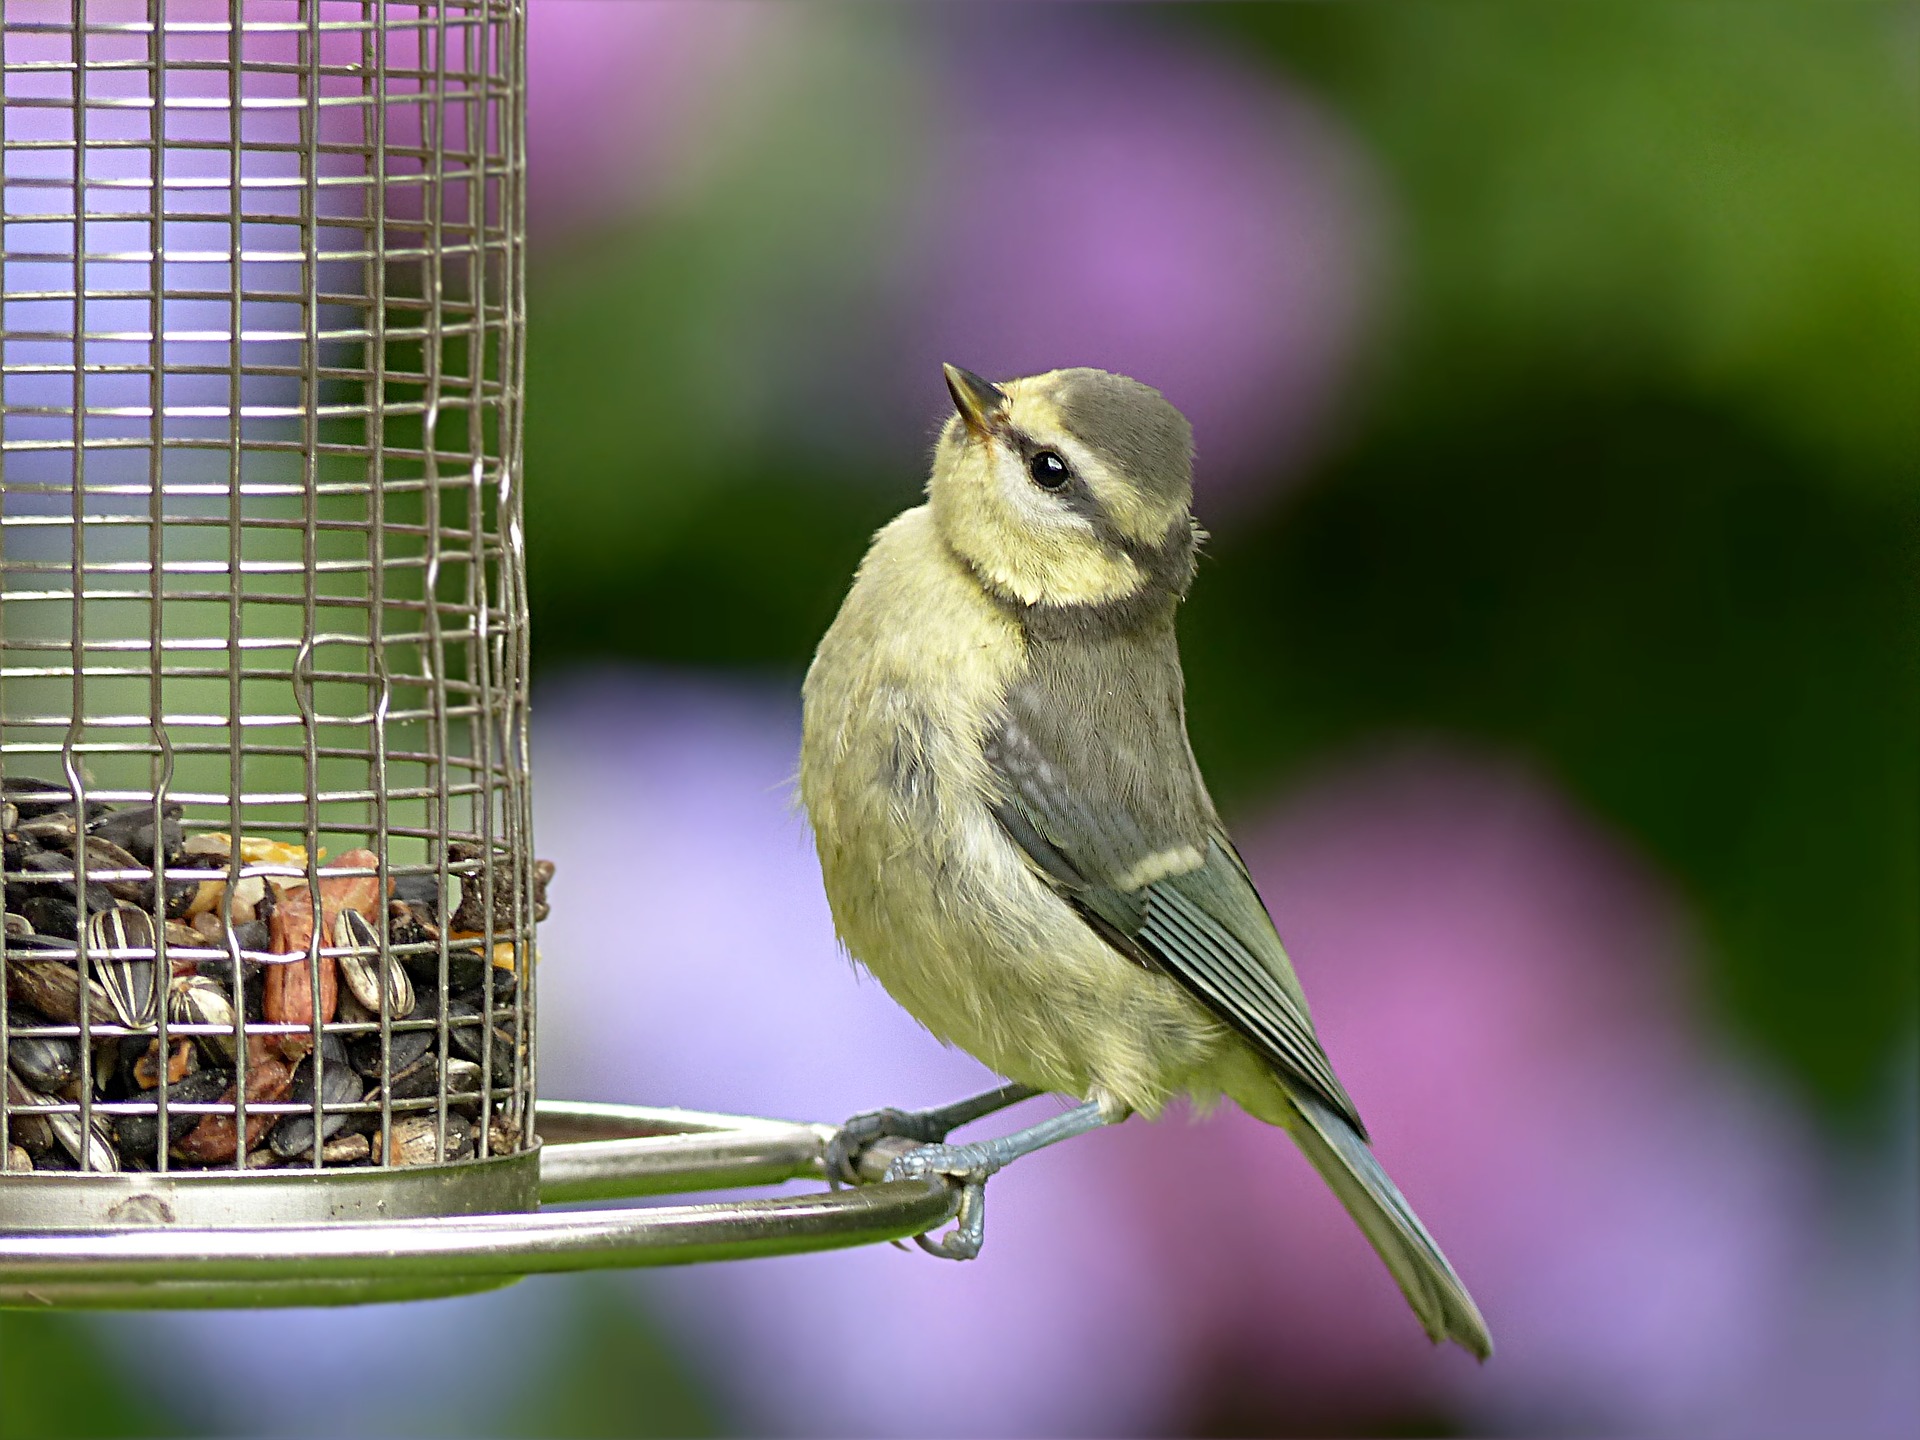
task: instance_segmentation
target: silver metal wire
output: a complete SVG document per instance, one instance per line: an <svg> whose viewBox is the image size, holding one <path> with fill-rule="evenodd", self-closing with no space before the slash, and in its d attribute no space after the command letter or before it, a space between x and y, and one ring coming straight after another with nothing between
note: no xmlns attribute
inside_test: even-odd
<svg viewBox="0 0 1920 1440"><path fill-rule="evenodd" d="M374 1136L371 1164L392 1160L397 1127L429 1119L434 1164L525 1148L534 1082L534 877L527 778L527 619L521 520L525 0L4 0L0 273L0 778L9 799L6 896L41 895L33 936L11 915L5 955L11 1002L0 1010L0 1165L57 1119L78 1145L40 1146L36 1164L125 1165L130 1119L173 1132L231 1126L231 1155L192 1161L162 1138L139 1163L244 1170L283 1116L311 1115L312 1144L280 1164L319 1169L331 1125ZM434 1003L403 1018L382 982L377 1011L329 1010L329 975L355 956L408 968ZM37 841L17 828L61 807L84 824L114 808L146 811L154 853L137 866L83 836ZM229 1093L190 1101L113 1075L142 1049L231 1063ZM165 1000L145 1025L100 1008L116 971L151 956ZM172 995L195 970L225 986L233 1028L184 1019ZM74 1014L50 1017L23 999L33 964L73 967ZM152 943L103 947L86 913L112 904L146 911ZM18 1079L24 1045L70 1046L75 1074L56 1089ZM395 1085L394 1046L427 1031L438 1075L425 1091ZM377 1036L378 1074L343 1098L336 1043ZM248 1018L249 986L278 970L280 995L305 988L299 1018ZM329 926L356 877L377 897L365 936ZM263 889L290 946L269 954L245 921ZM406 931L385 911L396 890L434 923ZM46 894L73 896L80 918L64 936ZM481 996L470 1016L449 1000L477 966ZM479 1080L453 1081L461 1047L477 1053ZM285 1084L303 1058L311 1082L296 1102ZM182 848L162 843L178 806Z"/></svg>
<svg viewBox="0 0 1920 1440"><path fill-rule="evenodd" d="M884 1138L862 1157L862 1174L875 1184L797 1196L693 1205L625 1207L596 1213L507 1215L476 1208L431 1218L396 1219L388 1208L393 1192L431 1172L307 1172L272 1182L288 1202L271 1232L248 1224L235 1185L195 1187L210 1213L130 1228L99 1203L101 1192L122 1188L157 1213L154 1177L48 1177L44 1193L25 1197L62 1223L0 1234L0 1305L134 1308L332 1304L419 1299L489 1289L527 1274L763 1257L904 1238L938 1228L959 1213L960 1188L942 1177L882 1180L889 1163L912 1148L912 1142ZM538 1123L545 1142L539 1152L492 1163L485 1178L532 1161L538 1197L554 1203L630 1198L819 1178L832 1128L753 1118L613 1105L542 1103ZM333 1201L351 1191L361 1206L342 1219ZM107 1217L71 1218L94 1207Z"/></svg>

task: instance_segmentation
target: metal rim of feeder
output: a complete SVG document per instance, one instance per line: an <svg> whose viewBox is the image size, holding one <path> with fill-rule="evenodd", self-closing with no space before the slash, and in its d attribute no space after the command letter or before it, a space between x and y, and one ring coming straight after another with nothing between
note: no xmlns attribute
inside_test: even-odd
<svg viewBox="0 0 1920 1440"><path fill-rule="evenodd" d="M527 612L521 520L526 0L69 0L0 21L5 216L0 238L0 776L6 815L6 998L0 1024L0 1304L308 1303L478 1289L529 1271L814 1248L916 1234L952 1215L952 1188L934 1181L728 1206L541 1217L541 1200L607 1198L819 1176L819 1127L618 1107L543 1105L546 1144L533 1133L536 874L527 770Z"/></svg>

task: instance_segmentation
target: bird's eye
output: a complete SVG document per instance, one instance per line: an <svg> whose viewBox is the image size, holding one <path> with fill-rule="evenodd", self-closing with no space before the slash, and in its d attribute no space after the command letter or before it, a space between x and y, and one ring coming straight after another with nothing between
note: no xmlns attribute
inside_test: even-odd
<svg viewBox="0 0 1920 1440"><path fill-rule="evenodd" d="M1063 488L1071 478L1071 470L1061 456L1053 450L1040 450L1029 460L1029 474L1034 483L1047 491L1057 491Z"/></svg>

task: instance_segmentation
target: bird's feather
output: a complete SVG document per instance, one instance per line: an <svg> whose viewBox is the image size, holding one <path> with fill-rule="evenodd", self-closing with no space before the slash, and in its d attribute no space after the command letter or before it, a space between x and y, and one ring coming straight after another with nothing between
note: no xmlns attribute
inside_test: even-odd
<svg viewBox="0 0 1920 1440"><path fill-rule="evenodd" d="M1001 827L1034 867L1104 940L1131 959L1171 975L1265 1058L1288 1098L1288 1128L1380 1255L1432 1339L1453 1339L1484 1360L1492 1349L1484 1320L1454 1270L1369 1148L1365 1128L1317 1039L1301 987L1247 870L1219 821L1188 746L1170 615L1143 630L1128 625L1102 637L1085 624L1057 645L1030 639L1030 669L1011 689L984 748L1000 792L992 807Z"/></svg>
<svg viewBox="0 0 1920 1440"><path fill-rule="evenodd" d="M1169 613L1156 622L1103 635L1081 633L1069 643L1034 643L1027 673L1013 686L985 746L986 759L1000 787L994 811L1007 835L1096 931L1122 952L1175 978L1213 1013L1252 1043L1285 1079L1342 1117L1364 1138L1364 1126L1317 1039L1299 983L1264 905L1219 822L1186 740L1179 669Z"/></svg>
<svg viewBox="0 0 1920 1440"><path fill-rule="evenodd" d="M1432 1340L1452 1339L1484 1361L1494 1348L1484 1318L1446 1257L1368 1147L1343 1118L1308 1097L1295 1096L1294 1103L1306 1123L1292 1127L1294 1137L1382 1259Z"/></svg>

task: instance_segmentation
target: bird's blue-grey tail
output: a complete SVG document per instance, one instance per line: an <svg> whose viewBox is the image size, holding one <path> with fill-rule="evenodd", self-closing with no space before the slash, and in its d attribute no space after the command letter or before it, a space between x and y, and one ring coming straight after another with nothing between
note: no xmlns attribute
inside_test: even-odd
<svg viewBox="0 0 1920 1440"><path fill-rule="evenodd" d="M1492 1354L1492 1343L1482 1315L1442 1252L1365 1142L1346 1120L1308 1094L1294 1093L1290 1096L1306 1123L1292 1128L1296 1140L1380 1255L1432 1340L1452 1339L1484 1361Z"/></svg>

